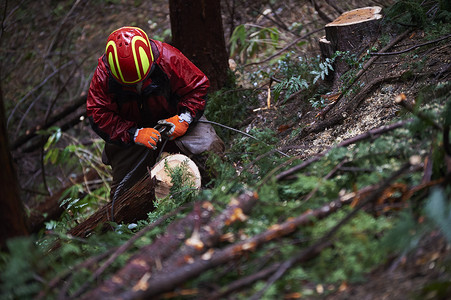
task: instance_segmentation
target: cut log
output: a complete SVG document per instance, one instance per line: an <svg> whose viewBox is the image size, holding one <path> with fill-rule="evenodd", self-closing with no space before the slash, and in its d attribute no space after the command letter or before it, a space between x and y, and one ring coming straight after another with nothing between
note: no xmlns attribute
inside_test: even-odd
<svg viewBox="0 0 451 300"><path fill-rule="evenodd" d="M178 167L181 167L184 172L184 183L191 186L193 188L199 189L201 185L201 176L198 168L196 164L188 157L182 154L174 154L172 155L166 154L166 156L152 168L151 172L151 176L155 177L156 183L155 191L155 195L157 199L162 199L169 195L170 189L173 185L172 180L170 173L170 170L173 170Z"/></svg>
<svg viewBox="0 0 451 300"><path fill-rule="evenodd" d="M378 6L374 6L355 9L344 13L332 22L325 25L325 31L326 35L319 40L320 49L323 58L331 58L337 50L344 52L349 51L350 54L360 55L375 41L379 34L379 24L382 17L380 13L382 8ZM341 60L336 60L334 67L334 83L336 83L338 78L349 69L348 65Z"/></svg>
<svg viewBox="0 0 451 300"><path fill-rule="evenodd" d="M151 176L147 175L128 190L123 193L116 199L114 203L110 202L99 209L89 218L72 229L67 233L74 236L85 237L99 227L107 228L104 225L111 221L118 223L128 223L147 218L147 213L154 209L153 202L157 199L156 194L158 191L158 198L163 198L167 196L172 185L170 175L166 172L178 166L185 168L186 172L186 180L193 183L193 188L200 188L200 174L198 169L194 162L186 156L181 154L176 154L167 156L157 164L154 167L151 172Z"/></svg>
<svg viewBox="0 0 451 300"><path fill-rule="evenodd" d="M237 197L232 198L227 208L218 215L214 217L214 206L209 202L197 203L192 211L184 217L171 223L162 234L155 239L151 244L144 246L133 256L129 259L127 263L110 278L99 284L79 299L154 299L158 297L134 297L138 292L146 290L145 286L151 274L165 273L172 273L177 271L178 267L189 265L188 261L198 258L208 250L218 246L221 241L220 237L236 222L244 222L246 214L250 212L258 200L257 193L246 191ZM204 255L202 261L208 262ZM190 243L196 240L198 244ZM168 289L166 283L164 289Z"/></svg>
<svg viewBox="0 0 451 300"><path fill-rule="evenodd" d="M90 217L86 220L70 230L68 233L73 236L86 237L98 227L105 229L104 225L111 221L118 223L130 223L147 218L147 213L154 209L153 203L155 199L154 190L155 182L147 175L128 190L123 193L116 199L114 203L110 202L99 209ZM111 217L113 213L114 218Z"/></svg>

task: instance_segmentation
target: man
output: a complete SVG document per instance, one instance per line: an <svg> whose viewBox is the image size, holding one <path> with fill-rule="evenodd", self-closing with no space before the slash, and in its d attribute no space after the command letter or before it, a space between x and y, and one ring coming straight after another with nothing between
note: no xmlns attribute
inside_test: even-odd
<svg viewBox="0 0 451 300"><path fill-rule="evenodd" d="M163 138L167 137L169 141L165 146L165 151L174 152L181 150L189 156L198 155L209 150L219 153L224 150L224 145L216 135L211 125L197 122L205 110L207 90L210 84L208 78L177 49L165 43L150 39L142 29L135 27L122 27L111 33L108 38L105 52L98 60L98 65L92 79L87 99L87 113L93 130L106 141L101 161L112 166L113 178L111 188L113 192L126 175L133 173L128 184L135 182L145 174L147 167L155 164ZM164 128L163 134L153 127Z"/></svg>

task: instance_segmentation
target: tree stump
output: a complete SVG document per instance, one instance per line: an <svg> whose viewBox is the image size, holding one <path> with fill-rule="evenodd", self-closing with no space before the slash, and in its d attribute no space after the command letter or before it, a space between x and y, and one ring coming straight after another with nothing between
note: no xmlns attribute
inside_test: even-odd
<svg viewBox="0 0 451 300"><path fill-rule="evenodd" d="M201 185L201 176L198 168L196 164L188 157L182 154L177 154L169 155L169 154L165 157L152 168L151 173L151 177L155 178L156 182L155 191L155 195L156 199L160 199L164 198L170 194L170 189L173 185L171 176L170 175L170 170L180 166L184 172L184 179L186 182L186 184L191 184L193 188L199 189Z"/></svg>
<svg viewBox="0 0 451 300"><path fill-rule="evenodd" d="M359 56L375 41L379 34L379 24L382 17L380 13L382 8L378 6L360 8L345 12L332 22L325 25L325 31L326 35L319 40L319 45L323 59L332 57L336 51L347 52ZM348 64L341 59L335 59L333 77L329 76L328 80L333 80L334 87L339 83L339 79L349 68Z"/></svg>

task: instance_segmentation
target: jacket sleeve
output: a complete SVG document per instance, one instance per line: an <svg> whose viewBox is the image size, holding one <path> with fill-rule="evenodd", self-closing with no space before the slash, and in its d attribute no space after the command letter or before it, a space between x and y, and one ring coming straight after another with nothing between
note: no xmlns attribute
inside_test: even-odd
<svg viewBox="0 0 451 300"><path fill-rule="evenodd" d="M118 106L108 94L108 76L106 68L100 58L99 63L93 76L88 93L87 100L87 115L94 131L107 142L118 144L128 144L133 142L131 136L136 128L136 124L137 123L125 120L118 114Z"/></svg>
<svg viewBox="0 0 451 300"><path fill-rule="evenodd" d="M180 98L177 109L179 113L185 111L189 111L195 120L198 120L202 115L206 105L206 99L207 91L210 85L209 81L206 75L201 71L177 49L167 44L163 44L163 51L160 65L169 78L172 92L176 94Z"/></svg>

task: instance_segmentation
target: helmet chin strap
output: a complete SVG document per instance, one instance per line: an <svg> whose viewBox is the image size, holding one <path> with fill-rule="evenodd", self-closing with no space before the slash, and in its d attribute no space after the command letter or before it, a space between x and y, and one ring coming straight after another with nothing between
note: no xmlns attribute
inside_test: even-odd
<svg viewBox="0 0 451 300"><path fill-rule="evenodd" d="M143 86L143 82L142 81L136 84L136 90L140 93L141 93L142 87Z"/></svg>

